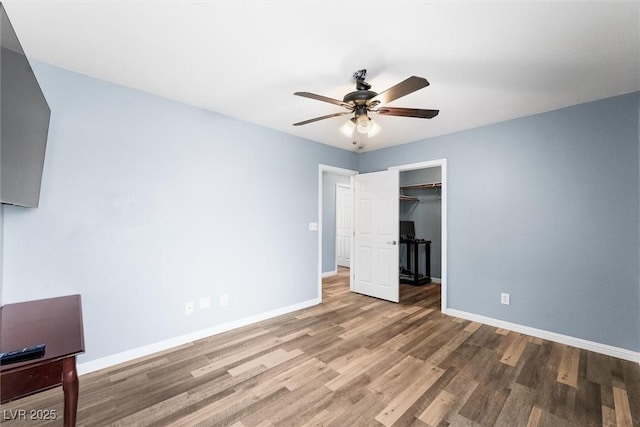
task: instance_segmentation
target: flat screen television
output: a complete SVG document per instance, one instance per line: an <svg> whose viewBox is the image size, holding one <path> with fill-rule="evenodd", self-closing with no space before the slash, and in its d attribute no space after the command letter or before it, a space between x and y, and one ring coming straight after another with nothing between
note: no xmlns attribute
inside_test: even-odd
<svg viewBox="0 0 640 427"><path fill-rule="evenodd" d="M0 60L0 203L29 207L38 207L50 116L50 109L6 13L4 6L0 2L0 43L1 47Z"/></svg>

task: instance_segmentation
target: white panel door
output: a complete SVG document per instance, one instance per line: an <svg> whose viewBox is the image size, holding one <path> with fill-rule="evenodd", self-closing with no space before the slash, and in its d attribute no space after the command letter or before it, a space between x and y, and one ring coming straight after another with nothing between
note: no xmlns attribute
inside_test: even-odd
<svg viewBox="0 0 640 427"><path fill-rule="evenodd" d="M350 267L351 253L351 240L353 232L353 201L351 187L341 184L337 184L336 191L336 262L338 266Z"/></svg>
<svg viewBox="0 0 640 427"><path fill-rule="evenodd" d="M353 270L352 274L353 284L353 291L363 294L395 302L399 302L399 170L390 170L379 172L356 175L354 179L355 186L354 197L354 253L352 258Z"/></svg>

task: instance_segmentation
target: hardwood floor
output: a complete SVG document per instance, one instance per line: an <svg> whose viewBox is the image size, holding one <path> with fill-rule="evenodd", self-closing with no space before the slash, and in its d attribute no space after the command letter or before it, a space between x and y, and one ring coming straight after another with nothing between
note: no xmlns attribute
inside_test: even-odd
<svg viewBox="0 0 640 427"><path fill-rule="evenodd" d="M339 274L324 281L323 304L201 340L138 360L80 377L78 425L97 426L191 426L195 425L270 426L528 426L640 426L640 368L638 364L440 314L440 286L431 284L420 287L402 285L400 305L348 292L348 270L341 270ZM46 425L61 425L62 407L61 388L3 405L1 425L8 427ZM59 421L9 420L16 410L57 410Z"/></svg>

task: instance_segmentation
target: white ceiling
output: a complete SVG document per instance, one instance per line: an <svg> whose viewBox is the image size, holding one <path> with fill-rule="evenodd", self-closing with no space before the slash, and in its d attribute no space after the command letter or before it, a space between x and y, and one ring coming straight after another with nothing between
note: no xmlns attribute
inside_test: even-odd
<svg viewBox="0 0 640 427"><path fill-rule="evenodd" d="M440 114L432 120L373 115L383 130L375 137L358 139L364 151L391 146L603 98L640 90L640 1L472 1L108 1L51 1L3 0L4 5L27 55L57 66L190 104L311 140L351 150L353 142L338 131L348 115L297 127L291 123L343 110L338 106L292 95L296 91L307 91L339 99L354 89L352 73L366 67L373 91L380 92L412 75L428 78L431 86L392 102L389 106L440 109Z"/></svg>

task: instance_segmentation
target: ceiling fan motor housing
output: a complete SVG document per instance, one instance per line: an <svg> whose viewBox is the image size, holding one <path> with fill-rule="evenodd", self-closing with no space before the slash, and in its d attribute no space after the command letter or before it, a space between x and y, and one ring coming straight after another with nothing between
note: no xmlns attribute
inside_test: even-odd
<svg viewBox="0 0 640 427"><path fill-rule="evenodd" d="M374 97L378 95L377 93L372 91L366 90L356 90L358 91L351 92L345 95L342 102L348 103L352 102L358 105L365 105L367 101Z"/></svg>

